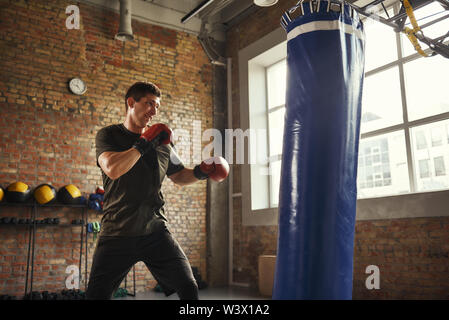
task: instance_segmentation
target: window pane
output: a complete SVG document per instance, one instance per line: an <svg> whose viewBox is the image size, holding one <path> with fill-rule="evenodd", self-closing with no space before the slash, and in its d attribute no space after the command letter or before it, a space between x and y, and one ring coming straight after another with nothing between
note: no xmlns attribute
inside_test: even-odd
<svg viewBox="0 0 449 320"><path fill-rule="evenodd" d="M411 129L412 143L413 158L417 180L417 191L425 191L446 189L449 188L449 175L446 169L449 164L449 141L447 138L447 132L449 124L449 120L445 120L417 127ZM417 134L424 135L426 140L432 142L427 144L425 148L420 148L417 144Z"/></svg>
<svg viewBox="0 0 449 320"><path fill-rule="evenodd" d="M445 112L449 112L449 92L448 87L449 59L438 56L430 58L423 58L415 60L404 65L404 70L408 115L410 121L438 114Z"/></svg>
<svg viewBox="0 0 449 320"><path fill-rule="evenodd" d="M270 146L270 156L282 154L283 136L284 123L285 107L269 113L269 132L270 138L269 136Z"/></svg>
<svg viewBox="0 0 449 320"><path fill-rule="evenodd" d="M443 156L439 156L434 158L435 174L437 176L443 176L446 174L445 171L445 167L444 158Z"/></svg>
<svg viewBox="0 0 449 320"><path fill-rule="evenodd" d="M271 207L276 207L278 206L279 198L280 178L281 168L281 161L276 161L271 163L271 190L270 194L271 198Z"/></svg>
<svg viewBox="0 0 449 320"><path fill-rule="evenodd" d="M366 19L364 23L366 40L365 55L365 71L369 71L373 69L394 61L398 58L397 53L396 35L392 28L372 19ZM385 13L379 12L378 14L384 17L386 17ZM391 9L389 11L390 16L394 15Z"/></svg>
<svg viewBox="0 0 449 320"><path fill-rule="evenodd" d="M443 142L443 133L445 128L444 127L436 127L431 129L431 135L432 143L432 147L441 146Z"/></svg>
<svg viewBox="0 0 449 320"><path fill-rule="evenodd" d="M421 150L427 148L427 142L426 137L424 131L420 130L418 131L416 131L415 139L416 143L416 146L418 150Z"/></svg>
<svg viewBox="0 0 449 320"><path fill-rule="evenodd" d="M418 23L418 26L422 26L427 23L435 20L443 16L447 15L448 11L445 11L441 5L437 2L433 2L425 6L414 11L415 17ZM449 29L449 19L442 20L423 29L422 30L424 35L429 38L434 39L445 34ZM401 33L401 38L403 46L403 55L406 56L416 53L416 51L410 41L405 34ZM413 28L410 23L409 19L407 18L405 26L411 29ZM419 42L423 50L429 48L425 43Z"/></svg>
<svg viewBox="0 0 449 320"><path fill-rule="evenodd" d="M447 141L448 145L449 143L449 122L446 126Z"/></svg>
<svg viewBox="0 0 449 320"><path fill-rule="evenodd" d="M366 77L363 90L362 107L361 132L367 132L393 125L398 124L403 122L401 93L399 80L398 67L394 67L385 71Z"/></svg>
<svg viewBox="0 0 449 320"><path fill-rule="evenodd" d="M419 177L421 178L425 178L430 177L429 159L422 159L424 160L419 160Z"/></svg>
<svg viewBox="0 0 449 320"><path fill-rule="evenodd" d="M400 194L409 192L409 181L404 132L402 130L395 132L386 134L360 140L359 153L359 161L357 182L358 190L358 198L362 198Z"/></svg>
<svg viewBox="0 0 449 320"><path fill-rule="evenodd" d="M268 108L276 107L285 104L286 86L286 60L283 60L267 68L267 75L268 97Z"/></svg>

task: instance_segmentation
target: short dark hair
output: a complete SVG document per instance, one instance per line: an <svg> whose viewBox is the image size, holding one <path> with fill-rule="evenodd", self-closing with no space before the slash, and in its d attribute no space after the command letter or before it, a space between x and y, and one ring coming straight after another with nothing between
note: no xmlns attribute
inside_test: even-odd
<svg viewBox="0 0 449 320"><path fill-rule="evenodd" d="M125 109L127 113L128 107L127 101L129 97L133 97L135 101L140 101L141 98L148 94L151 94L155 96L160 98L162 93L160 89L154 84L150 82L136 82L129 88L126 94L125 99Z"/></svg>

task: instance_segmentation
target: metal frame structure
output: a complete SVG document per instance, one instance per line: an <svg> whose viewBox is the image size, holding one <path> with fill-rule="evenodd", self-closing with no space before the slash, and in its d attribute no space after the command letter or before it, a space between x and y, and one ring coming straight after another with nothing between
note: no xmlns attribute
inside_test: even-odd
<svg viewBox="0 0 449 320"><path fill-rule="evenodd" d="M423 29L441 21L449 18L449 0L409 0L411 7L415 10L423 7L433 2L441 3L442 9L448 12L444 16L436 18L429 22L419 27L420 31L414 32L414 36L420 41L426 44L435 54L439 54L449 59L449 45L444 41L449 38L449 29L445 34L433 39L424 35ZM386 10L385 3L389 0L374 0L360 7L353 3L348 3L354 10L363 15L380 22L388 26L392 27L395 32L402 32L404 29L406 21L408 17L406 6L403 0L400 0L401 6L398 13L391 17L385 18L374 12L370 9L377 5L381 5L384 11L387 12Z"/></svg>
<svg viewBox="0 0 449 320"><path fill-rule="evenodd" d="M331 9L341 10L339 7L343 4L347 4L355 11L362 15L391 27L396 33L405 32L405 24L409 16L406 0L352 0L348 1L342 0L330 0L331 5ZM443 16L435 18L421 26L410 30L411 36L428 46L431 52L429 56L439 54L445 58L449 58L449 29L446 33L435 38L431 38L424 35L423 29L441 21L449 18L449 0L407 0L411 7L411 11L416 10L434 2L440 3L442 7L442 12L447 11L447 13ZM387 11L387 7L399 2L401 6L397 14L390 16ZM301 0L288 12L291 13L298 7L304 5L305 0ZM314 9L319 1L319 0L310 0L309 2ZM382 11L386 13L387 19L378 13ZM336 4L336 9L332 4Z"/></svg>

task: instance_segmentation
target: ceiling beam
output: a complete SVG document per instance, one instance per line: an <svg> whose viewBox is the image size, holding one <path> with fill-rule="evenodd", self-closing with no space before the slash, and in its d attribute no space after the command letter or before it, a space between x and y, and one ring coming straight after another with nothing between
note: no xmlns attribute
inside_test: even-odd
<svg viewBox="0 0 449 320"><path fill-rule="evenodd" d="M198 35L201 27L201 19L198 17L192 17L187 23L181 23L181 20L185 14L181 11L168 8L157 5L150 2L146 2L141 0L131 0L131 7L132 19L151 24L161 26L166 28ZM98 7L114 11L118 14L120 14L120 5L118 0L79 0L80 2L89 4ZM80 13L82 17L82 12L80 12Z"/></svg>

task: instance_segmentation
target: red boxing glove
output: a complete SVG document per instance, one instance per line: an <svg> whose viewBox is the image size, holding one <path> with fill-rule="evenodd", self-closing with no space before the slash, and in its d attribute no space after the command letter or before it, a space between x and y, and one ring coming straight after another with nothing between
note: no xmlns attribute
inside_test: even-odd
<svg viewBox="0 0 449 320"><path fill-rule="evenodd" d="M158 123L153 125L146 130L134 144L133 147L137 149L141 154L142 156L151 149L154 149L163 144L168 144L171 142L172 132L169 127L162 123Z"/></svg>
<svg viewBox="0 0 449 320"><path fill-rule="evenodd" d="M159 139L159 144L157 145L165 144L169 144L171 140L172 132L172 130L166 125L162 123L157 123L148 128L140 137L148 141L152 141L156 139Z"/></svg>
<svg viewBox="0 0 449 320"><path fill-rule="evenodd" d="M229 171L229 165L227 161L223 157L217 156L208 159L204 161L199 165L194 168L194 174L196 178L201 180L203 179L210 178L215 181L220 182L227 178Z"/></svg>

